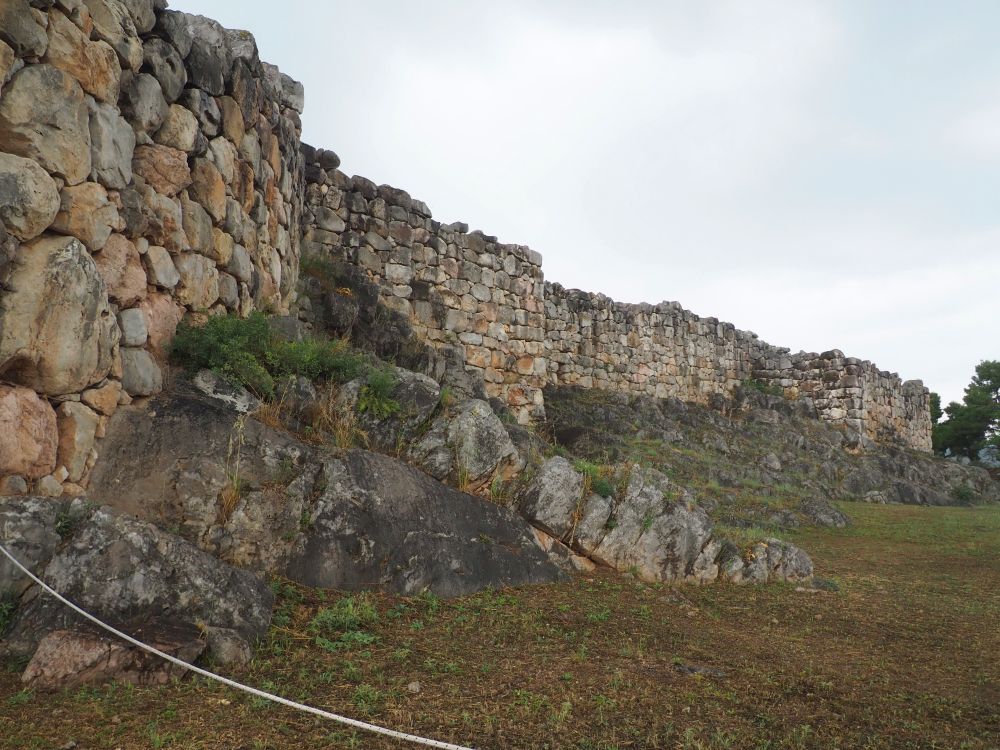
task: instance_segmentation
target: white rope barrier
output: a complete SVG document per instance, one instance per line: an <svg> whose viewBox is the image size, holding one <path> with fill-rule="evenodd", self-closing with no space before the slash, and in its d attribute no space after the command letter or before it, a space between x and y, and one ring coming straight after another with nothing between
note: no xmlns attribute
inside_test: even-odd
<svg viewBox="0 0 1000 750"><path fill-rule="evenodd" d="M0 551L18 568L46 592L65 605L97 626L134 646L209 679L219 682L231 688L307 713L337 722L358 729L413 743L444 750L473 750L473 748L426 738L382 727L306 705L242 684L186 662L146 644L106 624L65 598L36 576L16 559L1 543Z"/></svg>

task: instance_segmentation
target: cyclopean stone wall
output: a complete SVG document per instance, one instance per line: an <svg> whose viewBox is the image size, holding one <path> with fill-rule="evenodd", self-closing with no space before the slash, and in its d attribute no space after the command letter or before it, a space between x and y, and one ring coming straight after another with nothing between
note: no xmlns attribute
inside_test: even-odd
<svg viewBox="0 0 1000 750"><path fill-rule="evenodd" d="M849 428L877 442L899 443L924 452L930 450L929 392L920 381L903 381L895 374L879 370L873 363L844 356L841 351L790 354L789 349L776 347L760 340L757 335L713 318L701 318L674 302L655 305L618 303L606 297L545 284L549 377L553 383L633 392L661 397L671 396L706 404L714 394L727 395L748 380L780 391L786 398L808 402L820 419Z"/></svg>
<svg viewBox="0 0 1000 750"><path fill-rule="evenodd" d="M427 206L404 191L340 172L337 154L305 146L306 190L303 230L303 259L330 258L355 264L380 285L383 304L409 318L416 333L431 344L458 343L464 345L467 369L483 376L488 394L503 399L522 423L544 415L542 391L546 382L625 391L705 403L715 394L727 395L750 379L781 390L785 397L807 401L820 419L848 427L879 442L896 442L921 450L930 450L929 395L918 381L902 382L897 376L837 352L794 355L730 324L692 314L676 303L625 305L601 295L571 290L543 281L540 255L524 246L504 244L459 222L445 225L433 220Z"/></svg>
<svg viewBox="0 0 1000 750"><path fill-rule="evenodd" d="M469 371L482 376L488 393L504 399L522 423L542 416L545 383L568 383L704 401L752 377L782 388L787 397L810 400L820 418L855 429L877 440L928 450L930 427L927 389L837 353L791 355L715 319L701 319L675 305L628 305L544 283L540 255L525 246L506 244L459 223L436 223L426 205L397 189L342 174L336 154L300 146L303 87L259 59L253 37L205 18L166 10L162 0L0 0L0 494L79 494L84 491L108 419L119 405L160 390L168 344L180 319L259 309L281 313L295 308L300 244L310 258L332 257L355 263L379 283L385 305L409 317L415 331L430 344L461 344Z"/></svg>
<svg viewBox="0 0 1000 750"><path fill-rule="evenodd" d="M522 422L543 416L542 390L546 381L546 348L541 255L524 246L504 244L461 223L443 225L433 220L427 205L401 190L360 177L349 177L339 170L339 158L332 152L304 147L306 174L303 250L304 262L325 257L358 265L381 287L383 304L409 318L415 333L430 344L463 344L467 369L483 377L488 394L503 398Z"/></svg>
<svg viewBox="0 0 1000 750"><path fill-rule="evenodd" d="M293 300L297 276L302 173L299 145L302 87L259 59L252 35L225 30L213 20L165 10L161 0L0 0L0 495L29 490L44 495L82 494L108 419L120 404L161 390L166 348L181 318L258 309L281 311Z"/></svg>

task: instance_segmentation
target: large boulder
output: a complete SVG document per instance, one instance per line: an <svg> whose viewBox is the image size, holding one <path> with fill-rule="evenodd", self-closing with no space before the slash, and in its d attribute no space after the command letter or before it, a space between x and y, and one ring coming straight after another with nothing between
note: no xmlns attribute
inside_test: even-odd
<svg viewBox="0 0 1000 750"><path fill-rule="evenodd" d="M231 567L185 541L146 522L106 507L98 509L79 499L62 511L55 525L66 539L46 560L34 563L34 572L65 597L106 622L132 632L141 629L153 635L161 628L183 626L251 643L265 633L269 625L273 596L268 585L254 574ZM45 635L55 631L80 628L81 620L71 610L34 586L20 596L16 614L6 638L6 649L13 653L31 654ZM36 498L11 498L3 501L4 513L39 518ZM0 589L12 589L16 581L0 580Z"/></svg>
<svg viewBox="0 0 1000 750"><path fill-rule="evenodd" d="M69 74L78 81L84 90L100 101L115 104L118 99L121 74L121 68L115 51L104 41L92 42L80 28L62 13L56 12L49 15L48 36L49 40L45 61Z"/></svg>
<svg viewBox="0 0 1000 750"><path fill-rule="evenodd" d="M0 383L0 435L4 436L0 444L0 477L7 475L17 475L30 479L37 479L50 473L56 468L56 450L57 444L56 415L51 405L30 389L10 386Z"/></svg>
<svg viewBox="0 0 1000 750"><path fill-rule="evenodd" d="M110 189L122 190L132 181L132 162L136 141L135 132L129 124L119 113L115 106L88 101L89 115L89 127L91 146L91 179Z"/></svg>
<svg viewBox="0 0 1000 750"><path fill-rule="evenodd" d="M48 396L75 393L104 378L112 367L114 350L119 338L119 330L108 301L104 284L93 260L80 241L69 237L43 236L21 247L13 259L7 280L8 289L0 298L0 373L6 381L29 387Z"/></svg>
<svg viewBox="0 0 1000 750"><path fill-rule="evenodd" d="M110 200L106 189L100 184L93 182L85 182L78 185L65 187L60 194L60 208L51 227L57 232L74 236L81 240L90 252L94 253L102 249L112 232L123 227L116 205Z"/></svg>
<svg viewBox="0 0 1000 750"><path fill-rule="evenodd" d="M228 402L183 390L154 398L147 408L120 407L110 422L89 487L91 494L114 506L168 526L176 526L184 537L233 564L288 576L307 585L342 588L378 587L411 594L427 589L442 595L457 595L488 587L554 580L559 574L535 542L529 526L510 510L457 491L396 460L360 449L329 453L239 413Z"/></svg>
<svg viewBox="0 0 1000 750"><path fill-rule="evenodd" d="M460 596L488 587L549 582L558 578L558 571L538 547L527 525L508 509L459 492L391 458L361 450L350 450L323 465L322 480L326 487L306 518L310 529L291 557L287 574L307 585L355 590L377 585L409 596L427 590L442 596Z"/></svg>
<svg viewBox="0 0 1000 750"><path fill-rule="evenodd" d="M421 437L411 445L407 455L410 460L435 478L455 480L460 486L474 489L490 483L495 477L508 478L523 464L503 424L487 402L477 399L466 399L440 413Z"/></svg>
<svg viewBox="0 0 1000 750"><path fill-rule="evenodd" d="M1 0L0 5L0 40L8 44L19 57L40 57L44 54L47 44L45 29L37 22L29 4L28 0Z"/></svg>
<svg viewBox="0 0 1000 750"><path fill-rule="evenodd" d="M33 239L52 224L59 209L60 202L59 193L53 180L34 160L0 152L0 219L11 234L23 241Z"/></svg>
<svg viewBox="0 0 1000 750"><path fill-rule="evenodd" d="M75 79L51 64L28 65L15 74L4 90L0 103L0 140L4 151L37 161L47 172L63 177L69 185L75 185L85 180L91 171L91 156L88 112L83 91Z"/></svg>
<svg viewBox="0 0 1000 750"><path fill-rule="evenodd" d="M584 478L566 458L558 456L545 461L541 466L523 493L520 502L521 512L531 523L551 535L560 539L567 538L573 529L574 519L582 506Z"/></svg>

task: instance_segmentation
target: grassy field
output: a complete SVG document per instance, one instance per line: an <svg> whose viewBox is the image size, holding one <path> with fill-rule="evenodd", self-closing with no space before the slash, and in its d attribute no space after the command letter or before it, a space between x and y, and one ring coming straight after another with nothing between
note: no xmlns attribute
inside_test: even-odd
<svg viewBox="0 0 1000 750"><path fill-rule="evenodd" d="M253 664L234 673L237 678L311 704L412 732L482 748L760 748L1000 748L1000 507L930 508L842 505L856 522L849 530L802 530L789 538L811 552L819 576L836 583L840 590L808 594L786 584L759 588L646 585L613 573L583 576L561 585L484 593L459 600L342 595L295 589L282 583L274 627ZM4 748L415 748L351 731L197 679L161 688L102 687L49 696L22 691L13 665L0 674L0 745Z"/></svg>

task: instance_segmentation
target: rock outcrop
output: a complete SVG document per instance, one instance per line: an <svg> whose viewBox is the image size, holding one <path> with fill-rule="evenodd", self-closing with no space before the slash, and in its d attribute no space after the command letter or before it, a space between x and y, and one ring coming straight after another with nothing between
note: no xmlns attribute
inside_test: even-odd
<svg viewBox="0 0 1000 750"><path fill-rule="evenodd" d="M189 635L176 645L181 652L196 658L202 649L192 652L190 643L206 639L210 652L218 642L217 659L237 653L249 654L250 645L267 631L273 596L267 584L252 574L233 567L153 525L107 507L97 508L81 500L62 502L28 497L0 499L0 521L12 553L39 577L76 604L113 626L149 636L153 640L174 638L183 630ZM93 626L27 581L23 575L7 562L0 564L0 591L17 594L17 611L1 647L9 653L32 654L49 635L66 630L88 633ZM25 679L55 680L52 666L42 668L53 652L66 656L73 651L82 671L95 667L92 648L83 649L91 656L79 655L80 646L64 635L46 645L34 670L30 670ZM124 663L120 670L149 671L137 665L154 662L126 655L118 643L109 652ZM243 644L234 650L232 644Z"/></svg>
<svg viewBox="0 0 1000 750"><path fill-rule="evenodd" d="M237 412L229 395L220 400L186 391L160 395L147 407L121 407L110 422L104 444L104 457L93 473L90 492L107 504L167 528L176 528L184 538L228 562L262 572L282 574L309 585L352 589L377 587L412 595L424 590L450 596L495 586L552 581L561 575L536 544L527 524L511 510L455 490L396 460L360 449L328 452Z"/></svg>

